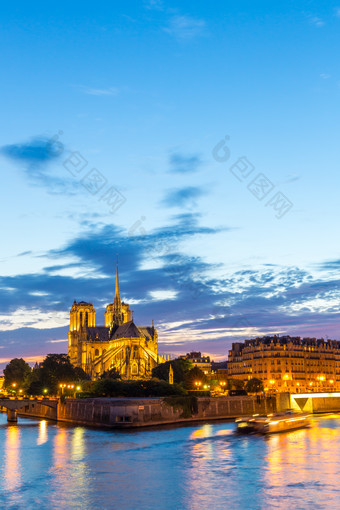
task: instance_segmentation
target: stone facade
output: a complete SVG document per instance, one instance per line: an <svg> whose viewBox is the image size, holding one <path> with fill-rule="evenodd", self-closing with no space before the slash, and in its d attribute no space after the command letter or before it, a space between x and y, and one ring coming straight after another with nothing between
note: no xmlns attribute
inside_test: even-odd
<svg viewBox="0 0 340 510"><path fill-rule="evenodd" d="M147 327L137 327L131 319L131 312L128 304L121 302L119 288L118 267L117 263L116 278L116 285L114 301L105 308L105 326L96 326L95 319L95 310L92 303L82 301L73 303L70 313L70 331L68 337L69 342L68 353L72 364L83 369L93 379L98 379L103 372L116 367L123 379L133 379L150 378L152 370L158 364L164 361L158 354L158 338L157 331L154 325Z"/></svg>
<svg viewBox="0 0 340 510"><path fill-rule="evenodd" d="M281 337L274 336L247 340L243 343L233 343L228 358L228 377L236 379L247 380L255 377L262 380L266 390L298 392L315 391L340 391L340 341L309 338L305 338L285 336Z"/></svg>

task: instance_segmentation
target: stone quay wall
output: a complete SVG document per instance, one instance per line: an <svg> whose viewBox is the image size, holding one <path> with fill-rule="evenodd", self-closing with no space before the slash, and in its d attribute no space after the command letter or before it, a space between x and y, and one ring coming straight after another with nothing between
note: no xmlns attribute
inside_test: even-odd
<svg viewBox="0 0 340 510"><path fill-rule="evenodd" d="M34 402L36 403L31 403L22 408L18 410L18 415L20 416L35 417L42 418L50 420L57 420L57 408L59 405L55 408L49 407L45 405L40 404L39 402Z"/></svg>
<svg viewBox="0 0 340 510"><path fill-rule="evenodd" d="M163 398L106 398L66 399L65 403L59 403L57 410L57 421L103 427L124 428L139 427L186 422L233 418L255 414L271 413L276 411L276 398L263 398L247 396L241 397L207 397L197 398L197 404L194 409L180 403L180 400Z"/></svg>

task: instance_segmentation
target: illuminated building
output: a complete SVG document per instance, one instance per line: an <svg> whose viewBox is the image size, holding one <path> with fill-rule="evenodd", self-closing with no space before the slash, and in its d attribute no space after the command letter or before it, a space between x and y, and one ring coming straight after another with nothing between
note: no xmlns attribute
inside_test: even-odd
<svg viewBox="0 0 340 510"><path fill-rule="evenodd" d="M268 337L247 340L243 343L233 343L228 358L228 377L245 381L254 377L262 380L266 390L300 392L313 391L334 391L340 389L340 341L309 338L305 338L285 336L281 337Z"/></svg>
<svg viewBox="0 0 340 510"><path fill-rule="evenodd" d="M186 359L191 361L193 367L197 367L206 375L210 375L211 373L211 364L210 357L208 356L203 356L202 357L201 352L190 352L192 353L188 353L184 356L181 356L182 359Z"/></svg>
<svg viewBox="0 0 340 510"><path fill-rule="evenodd" d="M72 364L83 369L93 379L97 379L105 371L116 368L123 379L132 379L149 378L154 367L159 363L165 361L158 354L158 335L153 323L151 327L137 327L131 317L131 312L128 304L121 302L119 287L118 266L117 262L116 277L116 284L114 301L105 308L105 326L95 326L95 310L92 303L74 301L70 313L70 331L68 335L69 342L68 353Z"/></svg>

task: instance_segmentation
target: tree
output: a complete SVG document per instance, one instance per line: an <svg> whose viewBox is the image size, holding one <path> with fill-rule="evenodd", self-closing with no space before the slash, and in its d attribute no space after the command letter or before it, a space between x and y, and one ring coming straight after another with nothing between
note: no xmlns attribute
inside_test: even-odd
<svg viewBox="0 0 340 510"><path fill-rule="evenodd" d="M263 381L257 378L253 378L249 380L248 380L245 386L245 390L250 393L258 393L263 391L264 390Z"/></svg>
<svg viewBox="0 0 340 510"><path fill-rule="evenodd" d="M114 380L121 379L121 377L119 371L114 367L109 370L105 371L104 371L100 377L100 379L110 379Z"/></svg>
<svg viewBox="0 0 340 510"><path fill-rule="evenodd" d="M90 375L87 374L82 368L78 367L73 367L74 373L74 380L77 381L90 381L91 379Z"/></svg>
<svg viewBox="0 0 340 510"><path fill-rule="evenodd" d="M244 389L244 381L236 379L228 379L227 382L227 389L230 390L237 390Z"/></svg>
<svg viewBox="0 0 340 510"><path fill-rule="evenodd" d="M157 378L163 380L167 382L169 381L169 377L170 363L173 369L174 379L174 383L178 384L183 383L184 385L186 375L192 367L191 361L186 359L179 358L174 360L173 360L162 363L156 367L152 371L152 377Z"/></svg>
<svg viewBox="0 0 340 510"><path fill-rule="evenodd" d="M29 365L22 358L18 359L19 358L13 358L4 370L4 377L5 375L4 386L7 388L12 387L13 384L16 384L15 388L20 389L18 388L26 386L28 378L31 373L31 369Z"/></svg>
<svg viewBox="0 0 340 510"><path fill-rule="evenodd" d="M160 396L181 395L185 395L185 390L177 384L171 385L164 381L156 380L148 380L144 381L140 380L132 381L123 381L108 379L100 379L94 383L93 393L98 397L147 397Z"/></svg>
<svg viewBox="0 0 340 510"><path fill-rule="evenodd" d="M30 376L28 392L31 394L42 394L43 389L47 389L49 394L57 394L60 383L76 382L74 381L86 380L90 377L80 368L72 365L67 354L48 354L39 368L34 369Z"/></svg>
<svg viewBox="0 0 340 510"><path fill-rule="evenodd" d="M206 377L203 371L199 369L199 368L195 366L190 370L186 373L185 382L185 386L187 389L194 390L198 389L203 390L203 386L206 381ZM195 384L199 382L202 384L198 385Z"/></svg>
<svg viewBox="0 0 340 510"><path fill-rule="evenodd" d="M43 384L48 388L54 392L56 392L60 382L72 382L75 376L74 369L67 354L48 354L44 360L41 366L40 371L40 379Z"/></svg>

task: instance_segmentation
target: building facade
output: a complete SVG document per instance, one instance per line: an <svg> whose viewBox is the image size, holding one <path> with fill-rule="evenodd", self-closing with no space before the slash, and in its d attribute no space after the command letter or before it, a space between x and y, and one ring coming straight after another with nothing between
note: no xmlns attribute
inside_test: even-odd
<svg viewBox="0 0 340 510"><path fill-rule="evenodd" d="M311 338L267 336L246 341L242 343L233 343L228 358L228 377L245 381L254 377L262 380L266 391L287 391L301 393L312 391L340 391L340 341Z"/></svg>
<svg viewBox="0 0 340 510"><path fill-rule="evenodd" d="M70 313L70 330L68 336L68 353L72 364L83 369L92 379L98 379L103 372L116 368L123 379L137 379L150 378L152 370L158 364L164 361L158 354L158 335L153 323L151 327L137 327L131 317L131 312L128 304L121 302L119 287L118 262L117 262L115 295L113 303L108 304L106 308L104 326L96 326L95 310L92 303L82 301L73 303Z"/></svg>
<svg viewBox="0 0 340 510"><path fill-rule="evenodd" d="M211 364L210 357L208 356L203 356L202 357L201 352L190 352L183 356L180 357L184 359L190 360L193 366L199 368L206 375L210 375L211 373Z"/></svg>

